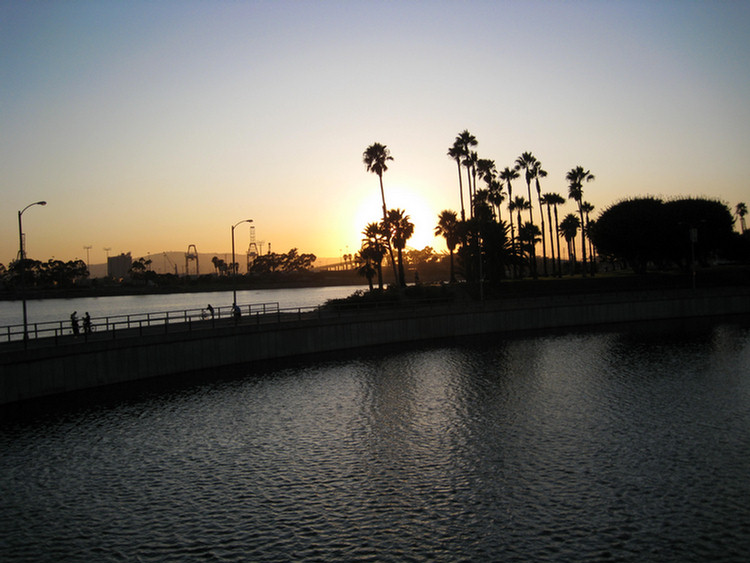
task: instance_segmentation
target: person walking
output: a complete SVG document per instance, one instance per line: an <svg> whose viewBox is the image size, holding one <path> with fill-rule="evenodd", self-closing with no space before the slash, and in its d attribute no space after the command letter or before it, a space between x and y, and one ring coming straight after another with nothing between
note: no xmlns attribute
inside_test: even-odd
<svg viewBox="0 0 750 563"><path fill-rule="evenodd" d="M71 325L74 336L77 337L79 334L79 325L77 315L77 311L74 311L70 316Z"/></svg>
<svg viewBox="0 0 750 563"><path fill-rule="evenodd" d="M89 312L86 312L84 317L83 320L83 325L84 333L87 335L91 333L91 329L92 327L91 322L91 318L89 314Z"/></svg>

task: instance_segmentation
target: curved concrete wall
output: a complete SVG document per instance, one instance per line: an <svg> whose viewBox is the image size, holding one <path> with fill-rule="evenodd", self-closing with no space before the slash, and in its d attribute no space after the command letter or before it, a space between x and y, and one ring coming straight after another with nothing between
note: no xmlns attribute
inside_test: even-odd
<svg viewBox="0 0 750 563"><path fill-rule="evenodd" d="M446 305L438 307L401 307L397 309L340 313L332 318L319 318L268 325L247 325L83 343L0 354L0 404L85 388L262 360L362 347L477 334L527 331L628 322L744 314L750 314L750 287L678 293L648 292L596 295L585 295Z"/></svg>

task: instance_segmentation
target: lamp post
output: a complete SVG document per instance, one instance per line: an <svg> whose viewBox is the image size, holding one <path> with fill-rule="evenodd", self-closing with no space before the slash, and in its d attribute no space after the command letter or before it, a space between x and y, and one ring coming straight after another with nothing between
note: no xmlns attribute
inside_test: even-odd
<svg viewBox="0 0 750 563"><path fill-rule="evenodd" d="M232 269L233 277L235 277L237 273L237 267L235 259L235 248L234 231L236 227L243 223L251 223L254 221L251 219L248 219L240 221L231 227L232 253L232 263L231 267ZM236 306L236 286L233 279L233 306Z"/></svg>
<svg viewBox="0 0 750 563"><path fill-rule="evenodd" d="M23 287L25 280L25 262L26 256L24 246L24 239L22 225L22 214L30 207L36 205L45 206L47 201L39 201L28 205L18 212L19 240L19 263L21 271L21 284ZM26 302L24 288L22 288L22 299L23 321L23 334L24 344L26 344L28 340L28 330Z"/></svg>

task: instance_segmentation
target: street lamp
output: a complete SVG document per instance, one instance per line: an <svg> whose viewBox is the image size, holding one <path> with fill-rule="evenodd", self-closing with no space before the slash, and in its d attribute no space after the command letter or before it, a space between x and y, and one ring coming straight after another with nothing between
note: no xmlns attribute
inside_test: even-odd
<svg viewBox="0 0 750 563"><path fill-rule="evenodd" d="M25 260L26 256L24 246L24 239L22 225L22 214L30 207L36 205L45 206L47 201L39 201L28 205L18 212L19 240L19 264L21 272L21 284L23 287L25 280ZM27 315L26 301L24 289L22 287L22 299L23 321L23 331L24 345L28 340Z"/></svg>
<svg viewBox="0 0 750 563"><path fill-rule="evenodd" d="M235 248L234 231L237 226L243 223L251 223L254 221L251 219L248 219L240 221L231 227L232 251L232 272L235 277L237 273L237 265L235 259ZM236 287L233 282L233 306L236 306Z"/></svg>

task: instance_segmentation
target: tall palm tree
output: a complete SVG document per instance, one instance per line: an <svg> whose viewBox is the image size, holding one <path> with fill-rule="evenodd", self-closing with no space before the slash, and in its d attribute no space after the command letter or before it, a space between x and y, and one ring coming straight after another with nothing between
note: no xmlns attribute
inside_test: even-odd
<svg viewBox="0 0 750 563"><path fill-rule="evenodd" d="M578 206L580 221L580 226L584 225L584 212L582 207L583 199L583 182L589 182L594 180L595 176L588 170L584 170L582 166L577 166L569 171L566 175L566 179L569 183L569 199L575 200ZM582 260L582 274L585 278L586 272L586 251L585 236L582 229L581 236Z"/></svg>
<svg viewBox="0 0 750 563"><path fill-rule="evenodd" d="M547 216L547 223L549 231L552 260L552 273L555 274L556 267L556 263L554 239L551 212L552 203L548 198L549 193L540 196L539 200L541 206L546 206ZM548 275L547 268L546 252L545 251L544 260L544 272L545 276Z"/></svg>
<svg viewBox="0 0 750 563"><path fill-rule="evenodd" d="M398 279L401 287L406 287L406 281L403 260L403 251L406 245L406 241L414 234L414 225L410 220L409 216L405 214L405 211L400 209L392 209L388 211L388 217L387 224L390 229L390 237L397 250L398 270Z"/></svg>
<svg viewBox="0 0 750 563"><path fill-rule="evenodd" d="M519 173L513 168L505 167L499 174L500 179L507 184L509 206L513 199L512 184L512 180L519 178ZM513 250L514 240L514 233L512 212L510 213L511 227L511 247Z"/></svg>
<svg viewBox="0 0 750 563"><path fill-rule="evenodd" d="M376 142L369 146L363 153L363 162L365 163L367 171L377 174L379 178L382 202L383 221L386 226L388 222L387 213L387 209L384 194L383 181L382 177L384 172L388 170L387 163L390 160L394 160L390 153L389 149L384 145ZM398 280L398 275L391 245L388 239L387 246L391 260L395 280Z"/></svg>
<svg viewBox="0 0 750 563"><path fill-rule="evenodd" d="M497 211L497 221L498 223L502 222L501 211L501 205L505 200L505 196L502 190L503 186L499 181L493 179L489 185L489 201Z"/></svg>
<svg viewBox="0 0 750 563"><path fill-rule="evenodd" d="M438 217L438 222L434 231L435 236L444 236L449 252L450 266L450 283L456 283L454 264L454 251L459 242L459 230L456 212L449 210L442 210Z"/></svg>
<svg viewBox="0 0 750 563"><path fill-rule="evenodd" d="M560 236L558 214L558 206L564 204L566 200L558 193L547 193L547 199L552 206L554 211L555 221L555 237L557 244L557 267L558 275L562 276L560 241Z"/></svg>
<svg viewBox="0 0 750 563"><path fill-rule="evenodd" d="M524 152L516 159L515 166L515 170L525 170L525 178L527 185L529 203L532 203L531 188L531 180L533 177L533 169L537 160L530 152ZM529 207L529 221L533 223L532 207Z"/></svg>
<svg viewBox="0 0 750 563"><path fill-rule="evenodd" d="M464 152L463 145L458 137L457 137L453 145L446 154L457 162L459 185L461 208L461 220L465 221L465 215L461 168Z"/></svg>
<svg viewBox="0 0 750 563"><path fill-rule="evenodd" d="M476 179L477 175L476 170L476 165L478 161L478 155L476 151L469 151L463 162L463 163L467 170L467 176L469 180L469 188L470 194L469 198L470 202L473 202L476 191ZM473 203L470 208L470 217L474 216Z"/></svg>
<svg viewBox="0 0 750 563"><path fill-rule="evenodd" d="M467 159L471 159L472 148L477 146L478 142L475 136L467 130L463 130L456 138L454 142L459 144L462 148L462 155L464 159L462 163L466 168L470 202L473 195L471 177L471 164L467 164ZM462 220L466 219L462 214Z"/></svg>
<svg viewBox="0 0 750 563"><path fill-rule="evenodd" d="M546 245L546 240L544 214L542 204L542 199L540 185L540 178L543 178L547 176L547 172L542 169L540 160L536 160L531 170L532 177L535 181L535 185L537 194L537 199L540 213L542 242L543 250L543 261L544 275L548 276L547 268Z"/></svg>
<svg viewBox="0 0 750 563"><path fill-rule="evenodd" d="M387 233L385 232L381 223L371 222L365 228L362 233L365 237L362 241L362 252L367 252L367 256L372 262L377 272L378 278L379 289L383 290L382 261L386 252Z"/></svg>
<svg viewBox="0 0 750 563"><path fill-rule="evenodd" d="M583 231L587 240L588 238L588 246L590 261L590 268L592 276L595 274L595 259L593 242L589 236L591 224L590 217L590 212L596 208L590 203L583 200L581 207L585 215L585 221Z"/></svg>
<svg viewBox="0 0 750 563"><path fill-rule="evenodd" d="M743 202L741 202L736 205L735 210L735 214L740 218L740 223L741 233L744 234L746 230L746 226L744 217L747 213L747 205Z"/></svg>
<svg viewBox="0 0 750 563"><path fill-rule="evenodd" d="M580 225L580 219L574 214L569 212L560 223L558 230L559 232L567 242L568 252L568 259L570 266L570 272L572 276L575 272L576 259L574 242Z"/></svg>
<svg viewBox="0 0 750 563"><path fill-rule="evenodd" d="M519 173L513 168L505 167L499 174L499 178L507 184L508 192L508 196L509 200L513 200L512 183L511 185L512 180L519 178Z"/></svg>

